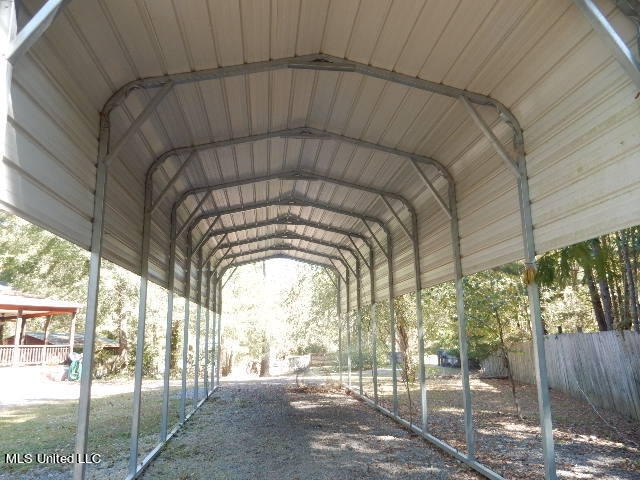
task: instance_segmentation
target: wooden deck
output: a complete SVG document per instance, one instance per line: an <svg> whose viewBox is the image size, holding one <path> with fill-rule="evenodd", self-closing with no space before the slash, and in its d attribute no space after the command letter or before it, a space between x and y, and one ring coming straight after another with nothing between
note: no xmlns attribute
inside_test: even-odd
<svg viewBox="0 0 640 480"><path fill-rule="evenodd" d="M49 345L21 345L17 347L11 345L0 346L0 366L17 366L45 364L46 365L59 364L66 360L70 352L69 346ZM18 352L16 361L14 361L14 350L17 348Z"/></svg>

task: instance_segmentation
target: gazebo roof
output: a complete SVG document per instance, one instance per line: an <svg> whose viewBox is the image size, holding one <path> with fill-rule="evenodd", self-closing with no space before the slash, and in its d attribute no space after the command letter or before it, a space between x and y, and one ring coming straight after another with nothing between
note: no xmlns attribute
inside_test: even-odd
<svg viewBox="0 0 640 480"><path fill-rule="evenodd" d="M18 315L18 312L22 312L22 318L28 318L67 313L76 313L82 306L82 304L74 302L41 297L21 292L14 290L9 287L0 287L0 320L15 320Z"/></svg>

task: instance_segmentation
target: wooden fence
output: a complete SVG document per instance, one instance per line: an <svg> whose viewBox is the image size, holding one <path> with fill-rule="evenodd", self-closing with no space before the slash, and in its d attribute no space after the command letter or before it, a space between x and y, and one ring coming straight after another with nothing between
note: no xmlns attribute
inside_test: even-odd
<svg viewBox="0 0 640 480"><path fill-rule="evenodd" d="M40 346L39 345L29 346L22 345L18 347L18 365L54 364L60 364L65 360L69 354L69 346L44 345ZM0 366L9 366L13 365L14 346L0 346Z"/></svg>
<svg viewBox="0 0 640 480"><path fill-rule="evenodd" d="M640 333L629 331L612 331L605 332L550 335L544 338L550 388L566 393L572 397L588 401L597 406L613 410L640 420ZM524 383L535 384L535 370L533 362L533 347L531 341L517 345L510 349L509 359L514 379ZM506 376L503 358L493 356L482 362L483 374L491 376Z"/></svg>

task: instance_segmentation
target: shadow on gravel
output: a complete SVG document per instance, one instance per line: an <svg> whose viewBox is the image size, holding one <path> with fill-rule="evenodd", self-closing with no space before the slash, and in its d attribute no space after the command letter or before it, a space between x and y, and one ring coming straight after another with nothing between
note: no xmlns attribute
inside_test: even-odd
<svg viewBox="0 0 640 480"><path fill-rule="evenodd" d="M480 477L454 460L433 449L424 442L365 405L331 386L321 385L296 386L293 378L269 378L265 379L227 381L179 433L149 468L142 478L147 479L332 479L472 479Z"/></svg>

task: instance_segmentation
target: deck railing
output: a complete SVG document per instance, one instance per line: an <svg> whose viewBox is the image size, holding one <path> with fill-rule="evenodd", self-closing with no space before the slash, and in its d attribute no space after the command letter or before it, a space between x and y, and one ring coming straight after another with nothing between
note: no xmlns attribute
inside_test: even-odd
<svg viewBox="0 0 640 480"><path fill-rule="evenodd" d="M60 364L66 359L69 354L69 346L47 345L22 345L18 346L18 353L17 362L14 362L14 352L15 346L9 345L4 345L0 347L0 366L21 365L56 364Z"/></svg>

